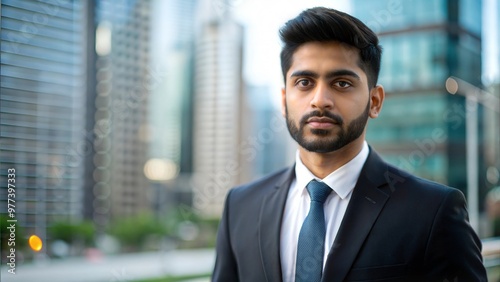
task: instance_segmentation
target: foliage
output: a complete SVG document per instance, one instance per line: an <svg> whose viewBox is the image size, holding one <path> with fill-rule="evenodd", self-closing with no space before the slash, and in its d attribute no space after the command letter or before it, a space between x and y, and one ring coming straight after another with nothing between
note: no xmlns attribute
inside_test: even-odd
<svg viewBox="0 0 500 282"><path fill-rule="evenodd" d="M210 218L202 216L194 209L186 205L180 205L166 214L165 219L168 235L177 240L178 248L202 248L213 247L215 246L216 234L219 222L219 218ZM178 232L180 225L190 222L197 226L198 230L198 235L194 240L186 241L181 239Z"/></svg>
<svg viewBox="0 0 500 282"><path fill-rule="evenodd" d="M111 225L108 231L110 235L115 237L125 246L134 248L142 246L145 242L147 238L153 235L166 235L166 230L164 225L159 223L157 219L151 213L144 213L118 220Z"/></svg>
<svg viewBox="0 0 500 282"><path fill-rule="evenodd" d="M188 221L197 224L202 220L198 214L194 212L192 208L188 206L184 205L180 205L173 209L165 215L165 221L167 233L171 236L176 236L177 229L182 222Z"/></svg>
<svg viewBox="0 0 500 282"><path fill-rule="evenodd" d="M95 237L95 229L93 223L90 221L84 221L75 223L68 221L59 221L51 225L48 229L48 234L52 240L61 240L69 244L73 243L74 241L81 240L86 246L90 246L93 244Z"/></svg>
<svg viewBox="0 0 500 282"><path fill-rule="evenodd" d="M219 219L204 218L189 206L181 205L170 210L161 217L148 213L144 213L126 218L117 220L111 225L107 232L116 238L126 250L133 251L158 247L165 240L173 242L177 248L200 248L213 247L215 244L215 240ZM188 225L194 225L196 229L194 238L187 239L181 235L181 230Z"/></svg>

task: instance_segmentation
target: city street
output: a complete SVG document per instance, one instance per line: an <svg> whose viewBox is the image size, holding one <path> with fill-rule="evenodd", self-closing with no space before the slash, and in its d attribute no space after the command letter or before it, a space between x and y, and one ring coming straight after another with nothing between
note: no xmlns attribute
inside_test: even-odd
<svg viewBox="0 0 500 282"><path fill-rule="evenodd" d="M115 282L133 281L139 279L159 277L170 275L184 275L209 273L212 269L215 257L213 249L200 249L198 250L176 250L165 252L155 252L119 255L115 256L105 256L97 260L91 261L85 258L72 258L61 260L54 260L16 266L16 274L14 275L7 272L8 268L4 264L1 269L1 277L0 281L5 282Z"/></svg>

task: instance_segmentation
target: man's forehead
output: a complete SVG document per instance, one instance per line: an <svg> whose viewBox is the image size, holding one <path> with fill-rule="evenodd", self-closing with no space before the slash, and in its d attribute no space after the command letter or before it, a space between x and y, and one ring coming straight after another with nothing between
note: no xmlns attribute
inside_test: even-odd
<svg viewBox="0 0 500 282"><path fill-rule="evenodd" d="M359 50L355 47L340 42L334 41L322 42L314 41L312 42L308 42L303 44L296 49L292 57L302 57L306 56L308 57L312 57L316 55L327 55L332 57L341 58L348 60L360 60Z"/></svg>
<svg viewBox="0 0 500 282"><path fill-rule="evenodd" d="M351 69L355 69L364 73L364 71L361 65L361 61L358 49L349 45L334 41L329 42L309 42L304 44L297 48L293 54L289 71L289 74L292 69L315 67L311 64L327 66L330 62L334 62L339 65L342 65Z"/></svg>

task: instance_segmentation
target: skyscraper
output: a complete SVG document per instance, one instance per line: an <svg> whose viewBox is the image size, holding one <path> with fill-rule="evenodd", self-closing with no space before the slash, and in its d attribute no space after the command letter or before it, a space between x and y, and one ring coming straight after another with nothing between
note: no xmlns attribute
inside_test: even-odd
<svg viewBox="0 0 500 282"><path fill-rule="evenodd" d="M151 16L154 24L152 28L151 55L155 59L150 62L151 68L155 71L157 79L151 89L151 94L148 100L148 141L149 145L148 154L148 160L145 165L145 172L151 183L149 197L154 199L155 214L161 215L178 205L183 204L188 206L192 205L192 192L189 180L192 172L193 118L193 71L195 14L198 0L156 0L151 2L153 7Z"/></svg>
<svg viewBox="0 0 500 282"><path fill-rule="evenodd" d="M152 205L145 192L149 183L143 171L148 152L148 100L152 87L158 78L155 72L150 66L150 21L151 5L150 0L140 1L129 0L124 1L98 0L96 4L96 49L98 57L96 63L96 93L94 123L95 138L94 143L95 152L93 177L95 182L94 187L86 192L92 193L93 220L98 227L105 227L112 218L134 215L144 210L150 210Z"/></svg>
<svg viewBox="0 0 500 282"><path fill-rule="evenodd" d="M82 209L84 160L89 155L91 146L86 138L85 119L86 110L85 105L86 42L86 31L85 4L75 1L54 2L6 0L1 2L1 36L0 137L0 175L6 180L7 169L15 168L15 207L17 223L28 232L38 234L42 239L46 238L46 227L55 221L78 219L82 217ZM2 214L7 211L5 206L7 181L2 181L0 196L2 203Z"/></svg>
<svg viewBox="0 0 500 282"><path fill-rule="evenodd" d="M155 71L158 78L151 92L151 96L149 100L150 141L149 155L153 158L160 158L172 161L182 172L188 172L192 169L190 162L192 123L191 118L193 70L194 42L194 17L197 1L193 0L185 1L175 0L159 1L153 1L154 7L152 14L156 23L152 28L153 34L151 52L155 59L151 64L151 68Z"/></svg>
<svg viewBox="0 0 500 282"><path fill-rule="evenodd" d="M205 215L219 215L222 209L225 194L229 188L241 182L240 177L246 174L240 161L241 157L240 151L242 131L246 128L241 126L244 118L244 105L242 91L242 54L243 28L231 18L229 13L216 14L214 7L209 5L213 9L205 12L209 15L201 20L197 33L195 45L194 106L193 110L194 122L193 170L195 175L194 184L194 207Z"/></svg>

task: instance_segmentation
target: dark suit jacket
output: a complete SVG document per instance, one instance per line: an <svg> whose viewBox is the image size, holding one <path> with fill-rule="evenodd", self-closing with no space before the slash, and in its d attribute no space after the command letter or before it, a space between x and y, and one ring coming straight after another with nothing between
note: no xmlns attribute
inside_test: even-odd
<svg viewBox="0 0 500 282"><path fill-rule="evenodd" d="M458 190L418 178L389 165L371 150L355 187L340 228L327 259L322 281L487 281L481 254L481 242L469 224L464 195ZM282 281L280 258L280 232L283 212L290 183L295 178L293 166L250 184L234 188L228 193L217 239L217 256L212 279L216 281L232 282L239 281Z"/></svg>

